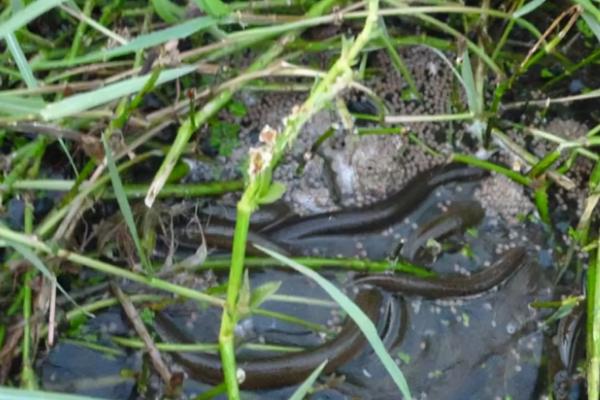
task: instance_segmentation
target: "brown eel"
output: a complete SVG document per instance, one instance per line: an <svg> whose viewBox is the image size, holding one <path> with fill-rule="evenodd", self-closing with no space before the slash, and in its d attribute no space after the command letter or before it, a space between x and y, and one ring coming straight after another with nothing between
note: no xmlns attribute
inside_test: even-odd
<svg viewBox="0 0 600 400"><path fill-rule="evenodd" d="M354 301L374 322L379 318L383 295L378 290L364 288L365 284L403 295L414 295L426 298L446 298L468 296L482 293L502 283L525 264L526 252L523 248L517 247L507 251L491 266L469 276L455 275L433 278L421 278L408 275L392 275L382 274L365 276L354 281L353 285L362 287ZM245 371L245 380L239 385L246 389L263 389L281 387L300 383L322 362L327 359L326 373L331 373L338 367L355 357L361 351L365 340L360 330L351 319L347 317L339 334L332 340L314 348L297 353L273 356L262 359L246 360L240 361L238 367ZM186 369L191 376L202 381L215 384L222 382L223 378L220 358L216 355L200 353L174 353L177 359ZM190 342L193 341L184 334L168 316L163 313L158 313L155 322L155 328L163 341Z"/></svg>
<svg viewBox="0 0 600 400"><path fill-rule="evenodd" d="M245 378L240 387L246 389L263 389L287 386L301 382L309 376L312 371L324 361L328 360L327 364L324 369L325 373L330 373L356 356L363 348L366 341L362 333L351 318L347 317L344 322L341 330L336 337L323 344L301 352L274 356L261 359L243 360L238 361L238 367L244 370ZM187 372L194 378L209 383L217 384L223 382L223 375L220 356L216 355L203 353L183 353L175 353L176 359L185 367ZM382 295L377 289L366 289L359 292L354 301L370 319L376 322L379 316L382 303ZM163 341L192 342L165 313L158 313L155 320L155 329Z"/></svg>
<svg viewBox="0 0 600 400"><path fill-rule="evenodd" d="M408 238L405 244L400 251L400 255L409 260L414 260L420 248L426 244L431 239L438 240L456 231L461 231L469 227L475 226L483 219L485 212L481 206L477 201L465 201L451 204L445 212L427 221L412 233Z"/></svg>
<svg viewBox="0 0 600 400"><path fill-rule="evenodd" d="M403 219L411 212L436 188L446 183L469 181L480 179L486 176L487 172L480 169L457 164L451 164L440 167L434 168L416 177L404 186L400 191L385 199L365 207L346 209L333 212L317 214L313 216L290 218L261 232L280 241L287 241L310 236L332 234L336 235L371 231L389 225L391 221L398 221Z"/></svg>
<svg viewBox="0 0 600 400"><path fill-rule="evenodd" d="M406 274L373 274L356 279L354 284L367 284L379 287L387 291L405 295L413 295L431 299L471 296L482 293L498 285L507 279L525 264L526 258L526 250L522 247L516 247L505 251L496 262L489 266L468 276L457 274L441 277L417 277Z"/></svg>

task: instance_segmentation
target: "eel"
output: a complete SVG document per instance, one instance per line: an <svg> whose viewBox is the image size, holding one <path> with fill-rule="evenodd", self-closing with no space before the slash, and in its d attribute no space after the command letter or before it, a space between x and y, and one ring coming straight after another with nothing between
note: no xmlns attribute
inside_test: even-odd
<svg viewBox="0 0 600 400"><path fill-rule="evenodd" d="M288 241L316 235L360 233L379 229L383 226L388 226L391 221L398 221L404 218L416 207L434 190L441 185L453 182L471 181L480 179L487 175L487 171L459 164L450 164L445 166L434 168L414 178L398 192L383 200L364 207L347 209L304 217L291 218L260 232L274 238L279 241Z"/></svg>
<svg viewBox="0 0 600 400"><path fill-rule="evenodd" d="M202 232L198 230L191 230L183 229L177 238L179 245L185 248L189 248L196 249L202 242L202 233L208 246L228 251L231 251L235 229L235 224L229 221L216 218L211 218L204 226ZM284 255L288 255L287 251L272 240L257 232L249 230L247 236L246 249L246 253L250 255L264 255L264 252L257 249L254 245L259 245L277 252Z"/></svg>
<svg viewBox="0 0 600 400"><path fill-rule="evenodd" d="M282 387L299 383L305 380L323 361L329 360L324 369L324 373L332 373L340 366L352 359L361 352L366 341L361 331L350 317L346 317L340 332L331 340L313 348L296 353L278 355L259 359L238 361L238 367L245 371L245 379L239 386L244 389L264 389ZM174 353L174 357L185 367L187 372L194 378L208 383L217 384L223 382L223 376L221 360L218 355L203 353L182 353ZM365 289L358 292L354 301L370 319L376 322L379 316L383 301L383 295L376 289ZM164 342L192 342L163 311L156 315L154 328Z"/></svg>
<svg viewBox="0 0 600 400"><path fill-rule="evenodd" d="M477 201L465 201L451 204L445 212L427 221L416 229L408 238L406 242L400 251L400 255L406 259L413 260L420 248L426 244L431 239L438 240L448 235L457 231L461 231L471 226L477 225L483 219L485 212L481 206Z"/></svg>
<svg viewBox="0 0 600 400"><path fill-rule="evenodd" d="M351 283L360 289L355 299L356 303L372 321L378 321L382 304L382 296L378 289L382 289L402 295L414 295L426 298L443 298L467 296L482 293L502 283L525 264L526 251L521 246L506 251L492 266L469 276L455 276L432 278L422 278L406 275L372 275L356 279ZM354 357L362 350L365 340L360 330L351 319L347 317L339 334L333 339L317 347L297 353L280 355L253 360L242 360L237 365L245 371L245 379L239 386L245 389L265 389L281 387L300 383L325 359L330 360L323 371L329 374ZM208 383L216 384L223 381L223 376L220 357L216 355L201 353L182 353L174 353L175 358L183 365L192 377ZM155 321L155 329L164 342L192 342L165 313L157 313Z"/></svg>
<svg viewBox="0 0 600 400"><path fill-rule="evenodd" d="M449 298L470 296L482 293L497 286L526 264L526 250L522 247L515 247L506 251L490 266L467 276L467 275L454 274L442 277L418 277L406 274L373 274L358 278L352 284L359 285L367 284L375 286L390 292L406 295L418 296L429 299Z"/></svg>

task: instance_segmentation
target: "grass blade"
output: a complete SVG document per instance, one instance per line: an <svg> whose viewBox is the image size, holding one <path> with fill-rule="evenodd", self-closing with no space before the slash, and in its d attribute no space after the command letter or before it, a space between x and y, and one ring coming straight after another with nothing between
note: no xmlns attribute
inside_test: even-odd
<svg viewBox="0 0 600 400"><path fill-rule="evenodd" d="M6 239L6 243L10 246L22 256L50 281L54 283L61 293L77 308L82 308L75 301L57 281L55 274L50 271L45 265L39 257L29 248L18 243L7 240ZM86 315L91 316L90 313Z"/></svg>
<svg viewBox="0 0 600 400"><path fill-rule="evenodd" d="M376 328L370 319L342 292L338 288L314 271L282 255L260 246L256 245L259 249L272 257L315 281L320 286L342 307L347 314L357 325L361 330L386 369L396 384L405 399L411 399L410 391L403 374L387 351L377 332Z"/></svg>
<svg viewBox="0 0 600 400"><path fill-rule="evenodd" d="M37 81L21 48L14 33L6 34L5 40L6 38L7 45L23 79L26 84L28 88L34 88L38 86Z"/></svg>
<svg viewBox="0 0 600 400"><path fill-rule="evenodd" d="M74 65L85 64L101 61L107 61L113 58L137 52L152 47L160 45L169 41L184 38L215 25L216 21L209 17L204 16L189 20L180 24L168 28L137 36L128 43L111 49L104 49L87 54L83 56L70 59L34 62L31 68L38 69L45 69L52 68L69 67Z"/></svg>
<svg viewBox="0 0 600 400"><path fill-rule="evenodd" d="M513 13L513 17L516 18L520 18L528 14L536 9L540 6L546 1L544 0L533 0L528 3L524 5Z"/></svg>
<svg viewBox="0 0 600 400"><path fill-rule="evenodd" d="M67 0L37 0L21 10L15 13L5 22L0 25L0 36L5 38L8 34L13 33L50 9L61 4Z"/></svg>
<svg viewBox="0 0 600 400"><path fill-rule="evenodd" d="M470 59L469 54L466 49L463 56L463 61L461 71L462 79L466 93L468 102L469 109L473 114L477 116L481 115L482 110L482 106L479 98L473 73Z"/></svg>
<svg viewBox="0 0 600 400"><path fill-rule="evenodd" d="M162 20L168 23L175 23L179 21L184 17L185 9L183 6L179 6L168 0L151 0L152 5L155 11L159 16Z"/></svg>
<svg viewBox="0 0 600 400"><path fill-rule="evenodd" d="M4 387L0 387L0 399L5 400L101 400L101 399L93 397L60 393L57 393L45 391L23 390L14 388Z"/></svg>
<svg viewBox="0 0 600 400"><path fill-rule="evenodd" d="M133 240L142 265L147 272L151 272L151 265L142 247L131 209L117 168L110 147L107 142L105 135L102 135L102 140L108 169L114 192L122 214Z"/></svg>
<svg viewBox="0 0 600 400"><path fill-rule="evenodd" d="M582 15L582 17L590 29L594 34L598 40L599 42L600 40L600 24L598 20L594 18L594 16L590 13L586 11Z"/></svg>
<svg viewBox="0 0 600 400"><path fill-rule="evenodd" d="M290 400L303 400L326 365L329 360L326 360L320 364L305 380L295 391L289 399Z"/></svg>
<svg viewBox="0 0 600 400"><path fill-rule="evenodd" d="M72 96L62 100L49 104L41 110L40 114L44 120L54 120L73 115L92 108L131 94L140 91L145 85L151 77L150 75L132 78L89 92ZM186 66L165 70L161 73L155 84L156 86L176 79L187 74L191 73L196 70L196 66Z"/></svg>
<svg viewBox="0 0 600 400"><path fill-rule="evenodd" d="M15 117L25 115L36 114L40 112L45 105L44 101L40 98L26 98L18 96L4 95L0 95L0 114L10 115L11 117Z"/></svg>

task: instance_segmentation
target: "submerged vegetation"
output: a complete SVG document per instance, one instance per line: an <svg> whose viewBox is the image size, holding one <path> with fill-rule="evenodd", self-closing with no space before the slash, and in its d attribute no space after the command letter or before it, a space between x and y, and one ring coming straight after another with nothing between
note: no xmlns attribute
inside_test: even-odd
<svg viewBox="0 0 600 400"><path fill-rule="evenodd" d="M479 340L486 344L473 366L492 364L516 338L532 339L514 371L534 368L533 379L488 395L516 399L534 395L555 399L600 398L600 212L600 44L600 4L590 0L453 2L384 0L263 0L234 2L222 0L5 0L0 11L0 132L2 178L0 185L0 398L52 398L54 391L111 398L166 396L174 398L318 398L320 392L360 399L375 388L387 399L444 393L462 399L477 382L449 383L440 378L461 363L450 358L418 361L418 350L447 339L446 353L453 346L454 324L471 331L474 353ZM185 301L186 327L200 318L202 329L198 337L172 331L178 343L166 342L162 320ZM304 364L291 379L262 374L253 358L281 361L283 353ZM421 300L406 306L397 298L401 295L421 297L440 323L417 322ZM106 369L106 376L80 380L60 374L62 362L74 369ZM194 358L181 355L191 351L205 355L199 386L188 386ZM325 346L341 343L345 334L362 347L326 354ZM331 327L329 308L339 306L347 316L339 331ZM365 298L364 283L377 287L377 303ZM344 367L366 348L362 368ZM496 343L487 330L506 321ZM240 392L289 385L288 391ZM330 296L314 295L312 280ZM305 358L321 351L332 359ZM505 283L516 273L522 281ZM383 317L372 316L384 304ZM254 385L252 373L265 383ZM72 346L65 356L59 346Z"/></svg>

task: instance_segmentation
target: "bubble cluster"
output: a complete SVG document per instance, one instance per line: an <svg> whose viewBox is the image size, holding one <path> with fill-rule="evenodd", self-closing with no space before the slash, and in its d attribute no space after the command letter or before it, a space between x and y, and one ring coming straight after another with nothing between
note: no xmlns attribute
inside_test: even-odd
<svg viewBox="0 0 600 400"><path fill-rule="evenodd" d="M499 174L494 174L482 181L480 188L476 189L474 196L480 202L488 216L497 224L499 218L503 219L508 225L515 225L519 223L519 218L525 216L534 211L535 207L529 198L525 193L523 187L504 176Z"/></svg>

